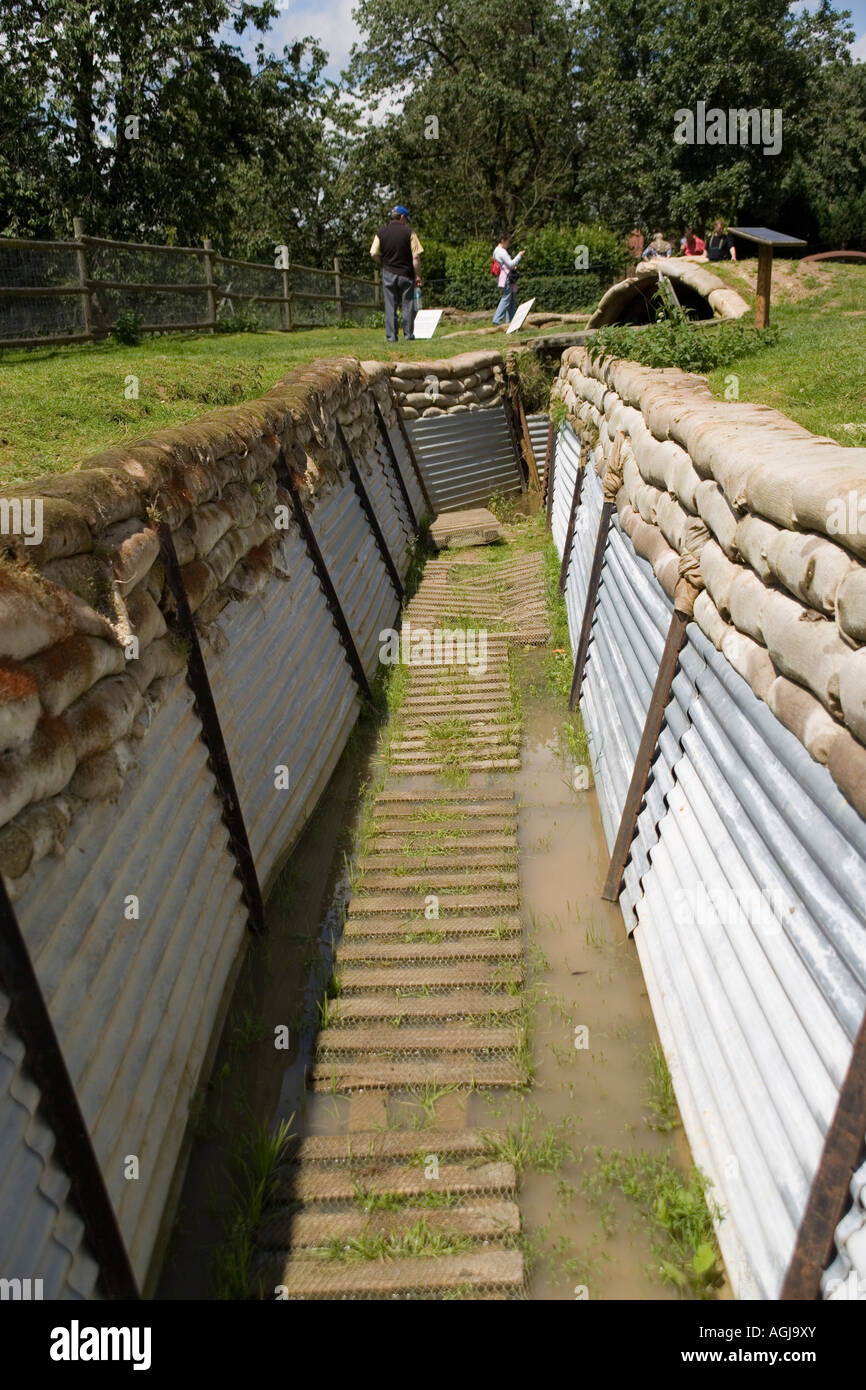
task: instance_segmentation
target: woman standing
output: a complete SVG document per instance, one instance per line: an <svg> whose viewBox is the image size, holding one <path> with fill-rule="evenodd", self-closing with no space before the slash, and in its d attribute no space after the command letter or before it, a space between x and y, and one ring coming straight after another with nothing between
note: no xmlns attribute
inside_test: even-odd
<svg viewBox="0 0 866 1390"><path fill-rule="evenodd" d="M509 249L512 240L509 235L503 234L493 253L493 262L500 266L497 282L501 297L492 322L496 326L503 322L510 323L516 311L516 291L515 287L516 277L515 271L524 254L522 251L512 258Z"/></svg>

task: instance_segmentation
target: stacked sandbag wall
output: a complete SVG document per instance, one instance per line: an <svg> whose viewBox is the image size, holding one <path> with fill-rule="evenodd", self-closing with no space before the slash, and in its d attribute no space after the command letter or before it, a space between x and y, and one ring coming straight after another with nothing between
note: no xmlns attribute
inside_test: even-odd
<svg viewBox="0 0 866 1390"><path fill-rule="evenodd" d="M859 529L858 497L866 497L865 453L819 438L767 407L716 401L703 379L610 359L594 362L582 348L565 352L550 408L560 427L554 458L553 535L562 552L577 468L585 469L566 589L572 642L576 646L603 500L614 505L581 700L608 844L615 838L673 607L691 618L626 872L620 904L638 949L691 1145L723 1210L718 1235L735 1290L740 1296L776 1298L779 1294L866 1003L866 753L863 717L866 659L862 604L866 537ZM851 1182L852 1207L836 1232L837 1257L822 1282L825 1297L836 1297L846 1271L866 1272L866 1169Z"/></svg>
<svg viewBox="0 0 866 1390"><path fill-rule="evenodd" d="M0 868L84 1115L137 1278L146 1286L154 1277L177 1191L191 1103L215 1045L247 937L248 917L198 706L186 678L191 654L166 575L165 531L169 530L204 660L260 887L266 893L335 766L360 709L358 687L283 482L292 475L368 677L377 669L378 632L398 619L400 601L347 468L339 424L400 576L406 574L424 499L400 433L386 365L347 358L300 368L261 398L89 458L79 469L6 492L8 502L40 503L43 528L37 544L8 536L0 577ZM24 1132L8 1156L22 1238L13 1251L0 1244L0 1267L11 1278L10 1259L40 1277L41 1188L29 1176ZM62 1297L93 1284L92 1275L51 1276ZM64 1241L67 1270L81 1267L80 1234ZM399 453L408 506L386 441ZM0 1229L12 1232L11 1211L3 1206ZM9 1090L0 1123L14 1119Z"/></svg>
<svg viewBox="0 0 866 1390"><path fill-rule="evenodd" d="M449 359L399 362L391 365L390 381L395 400L404 421L465 413L492 408L500 403L504 389L504 364L500 352L480 351L463 354Z"/></svg>

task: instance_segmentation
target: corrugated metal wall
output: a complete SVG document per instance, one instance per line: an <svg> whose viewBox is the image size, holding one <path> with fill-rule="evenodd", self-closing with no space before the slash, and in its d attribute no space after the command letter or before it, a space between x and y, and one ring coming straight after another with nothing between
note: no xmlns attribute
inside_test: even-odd
<svg viewBox="0 0 866 1390"><path fill-rule="evenodd" d="M72 822L63 857L47 857L15 907L139 1282L147 1278L183 1145L191 1101L224 1010L226 987L245 944L247 915L191 690L178 675L144 738L132 744L136 760L117 803L94 802ZM255 597L229 604L202 637L203 652L260 883L266 891L325 787L360 711L357 688L305 545L293 520L282 538L275 573ZM37 1091L22 1075L22 1047L8 1032L0 1049L0 1112L5 1159L0 1174L5 1231L10 1208L21 1215L0 1276L42 1277L55 1296L86 1297L94 1286L96 1267L81 1247L81 1223L64 1205L68 1181L50 1159L51 1132L35 1111ZM378 663L379 631L398 621L399 601L350 478L343 471L338 482L316 499L309 518L365 668L372 677ZM405 576L411 557L412 524L383 444L357 462L398 572ZM404 477L421 515L424 504L399 432L394 447L404 458ZM276 785L280 766L289 768L288 789ZM129 1177L131 1156L138 1160L138 1177Z"/></svg>
<svg viewBox="0 0 866 1390"><path fill-rule="evenodd" d="M621 895L624 918L634 936L694 1158L711 1179L724 1216L718 1236L734 1290L741 1297L778 1297L866 1001L866 826L820 766L692 623L688 632ZM613 844L673 606L614 519L610 530L581 701L608 847ZM591 465L586 469L566 592L572 646L577 643L602 501L601 481ZM836 1232L840 1255L824 1282L866 1272L866 1169L851 1184L856 1205ZM557 436L552 537L562 554L580 445L569 426Z"/></svg>
<svg viewBox="0 0 866 1390"><path fill-rule="evenodd" d="M13 1031L8 1018L8 997L0 990L0 1209L0 1278L32 1282L21 1289L23 1296L37 1297L32 1280L42 1280L40 1294L43 1299L81 1299L93 1297L98 1267L84 1246L83 1222L68 1202L69 1178L53 1157L54 1136L37 1110L41 1094L25 1069L23 1043Z"/></svg>
<svg viewBox="0 0 866 1390"><path fill-rule="evenodd" d="M39 877L15 906L134 1266L140 1278L147 1267L186 1125L189 1104L214 1025L225 982L243 939L246 919L216 792L191 695L182 677L176 677L169 697L136 749L140 766L129 774L119 804L95 802L69 828L64 857L43 860ZM123 1169L128 1155L139 1158L139 1178L126 1179Z"/></svg>
<svg viewBox="0 0 866 1390"><path fill-rule="evenodd" d="M522 490L521 478L503 408L499 405L489 409L461 412L408 422L407 429L436 512L452 510L485 502L495 492L506 495Z"/></svg>

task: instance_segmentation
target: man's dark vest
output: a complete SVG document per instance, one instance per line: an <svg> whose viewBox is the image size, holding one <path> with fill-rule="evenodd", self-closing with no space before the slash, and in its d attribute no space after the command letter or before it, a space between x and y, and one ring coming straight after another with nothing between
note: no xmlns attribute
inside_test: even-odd
<svg viewBox="0 0 866 1390"><path fill-rule="evenodd" d="M406 224L395 220L380 229L378 233L381 251L383 269L404 277L414 280L415 275L411 247L411 228Z"/></svg>

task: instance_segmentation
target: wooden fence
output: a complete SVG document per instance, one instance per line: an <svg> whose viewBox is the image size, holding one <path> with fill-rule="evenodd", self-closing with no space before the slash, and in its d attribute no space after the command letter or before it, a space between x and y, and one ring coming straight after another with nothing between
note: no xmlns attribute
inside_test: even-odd
<svg viewBox="0 0 866 1390"><path fill-rule="evenodd" d="M346 274L335 256L332 271L303 265L278 255L273 264L244 261L219 255L207 239L201 247L181 247L117 241L85 235L81 219L74 219L74 240L44 241L0 236L0 347L16 347L96 341L107 337L120 312L144 308L142 332L185 331L217 332L218 324L231 320L236 304L266 315L270 321L262 326L287 331L382 308L380 281ZM179 268L172 278L160 279L93 272L111 265L112 254L116 264L167 258Z"/></svg>

